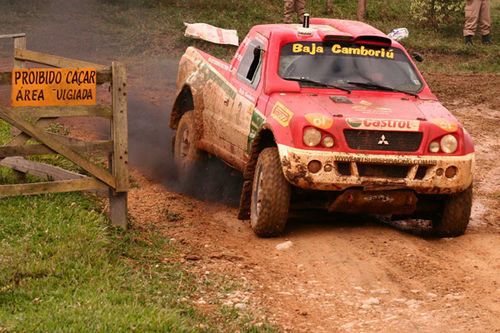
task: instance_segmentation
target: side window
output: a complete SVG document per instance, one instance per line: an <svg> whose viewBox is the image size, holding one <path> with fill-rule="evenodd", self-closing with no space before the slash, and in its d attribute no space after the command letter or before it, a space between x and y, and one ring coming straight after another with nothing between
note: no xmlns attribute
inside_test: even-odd
<svg viewBox="0 0 500 333"><path fill-rule="evenodd" d="M237 73L238 80L243 82L255 88L257 87L260 81L263 53L263 48L261 43L255 40L250 42L248 47L242 59L238 68Z"/></svg>

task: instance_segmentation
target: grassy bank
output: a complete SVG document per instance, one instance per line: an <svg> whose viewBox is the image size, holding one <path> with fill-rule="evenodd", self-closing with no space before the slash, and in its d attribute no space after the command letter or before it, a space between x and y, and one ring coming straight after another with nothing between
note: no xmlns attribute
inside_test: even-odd
<svg viewBox="0 0 500 333"><path fill-rule="evenodd" d="M227 59L234 53L234 47L223 47L183 37L183 22L202 22L230 29L237 29L241 40L253 25L263 23L280 23L283 17L282 1L270 1L259 0L248 2L225 0L202 1L198 0L174 1L150 0L130 0L110 6L108 2L102 5L107 14L108 29L121 36L126 35L130 52L143 52L150 55L179 56L188 45L195 45L207 51ZM403 42L408 49L421 52L425 57L425 62L419 65L423 70L467 72L500 72L500 0L491 0L493 45L484 47L477 38L475 47L466 47L463 42L461 17L456 23L435 28L431 28L417 23L410 13L410 1L386 0L368 0L367 22L386 32L399 27L408 27L411 36ZM355 19L357 1L334 0L333 14L329 17L347 19ZM324 1L307 1L307 9L314 17L326 17ZM136 29L129 29L130 25Z"/></svg>
<svg viewBox="0 0 500 333"><path fill-rule="evenodd" d="M236 315L224 309L209 315L202 315L194 309L189 300L199 287L195 278L183 270L178 264L170 263L177 253L173 245L147 231L123 233L108 228L106 218L100 213L101 207L92 197L76 194L60 194L0 200L0 328L0 332L76 332L97 331L120 332L130 331L149 332L232 331L238 329L249 332L258 330L249 323L250 319Z"/></svg>
<svg viewBox="0 0 500 333"><path fill-rule="evenodd" d="M215 296L211 303L211 311L202 313L192 303L199 293L216 295L231 288L232 282L219 277L204 277L203 284L180 263L178 251L174 243L151 230L140 229L123 232L109 227L109 222L104 213L104 203L95 196L77 193L0 198L0 332L200 332L233 332L237 330L244 332L271 332L273 328L262 323L256 326L251 315L225 306ZM0 167L0 184L18 182L8 169ZM0 144L9 138L9 126L0 120ZM28 177L27 181L35 181L34 177Z"/></svg>
<svg viewBox="0 0 500 333"><path fill-rule="evenodd" d="M0 331L95 331L100 330L123 331L135 328L142 330L166 329L187 330L195 324L195 316L183 316L182 313L195 313L188 307L173 303L176 298L182 295L184 291L172 292L167 284L161 288L159 283L163 278L178 279L183 273L172 267L163 267L155 272L159 276L155 279L145 279L144 274L155 261L151 255L156 251L154 246L150 248L132 236L125 236L106 229L106 219L95 210L97 204L91 199L78 194L65 194L20 198L4 199L0 201L0 260L2 267L0 279ZM126 259L144 261L144 265L138 272L125 263ZM153 290L156 286L162 293L158 294Z"/></svg>

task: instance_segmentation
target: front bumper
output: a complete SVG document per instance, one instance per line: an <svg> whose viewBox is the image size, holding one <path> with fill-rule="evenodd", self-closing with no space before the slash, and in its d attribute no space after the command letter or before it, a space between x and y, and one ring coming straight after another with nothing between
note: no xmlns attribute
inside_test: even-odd
<svg viewBox="0 0 500 333"><path fill-rule="evenodd" d="M462 156L431 156L362 154L320 151L298 149L283 145L278 145L284 176L291 184L304 189L340 191L353 187L359 187L369 190L411 189L420 194L449 194L463 191L471 185L474 162L474 153ZM307 166L313 161L318 172L314 172Z"/></svg>

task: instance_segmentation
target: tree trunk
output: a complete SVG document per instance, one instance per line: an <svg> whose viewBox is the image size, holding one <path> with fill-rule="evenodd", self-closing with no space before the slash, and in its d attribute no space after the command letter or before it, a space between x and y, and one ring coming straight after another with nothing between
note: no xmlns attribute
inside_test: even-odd
<svg viewBox="0 0 500 333"><path fill-rule="evenodd" d="M357 19L360 21L364 21L366 12L366 1L368 0L358 0L358 4Z"/></svg>

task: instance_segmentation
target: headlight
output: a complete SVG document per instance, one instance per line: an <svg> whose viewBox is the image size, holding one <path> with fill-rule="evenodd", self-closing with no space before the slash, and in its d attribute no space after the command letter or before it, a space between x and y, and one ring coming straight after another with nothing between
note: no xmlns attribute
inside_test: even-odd
<svg viewBox="0 0 500 333"><path fill-rule="evenodd" d="M327 135L323 138L322 143L322 145L327 148L330 148L334 146L334 138L332 136L328 135Z"/></svg>
<svg viewBox="0 0 500 333"><path fill-rule="evenodd" d="M306 146L312 147L316 146L320 143L322 135L320 131L312 127L308 127L304 130L303 137L303 141Z"/></svg>
<svg viewBox="0 0 500 333"><path fill-rule="evenodd" d="M458 145L458 141L457 140L453 135L449 134L442 137L440 142L441 150L446 153L451 154L449 153L454 153L457 149Z"/></svg>
<svg viewBox="0 0 500 333"><path fill-rule="evenodd" d="M439 152L440 148L440 143L438 141L434 141L430 143L429 147L429 151L433 153L435 153Z"/></svg>

